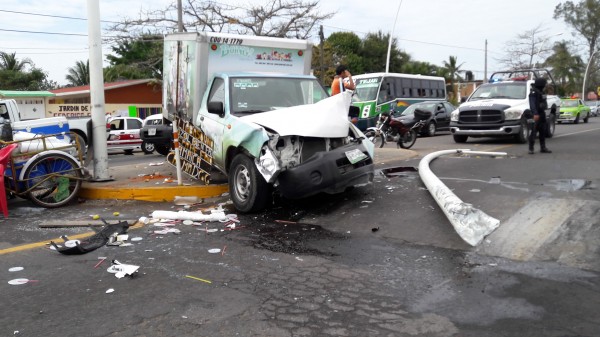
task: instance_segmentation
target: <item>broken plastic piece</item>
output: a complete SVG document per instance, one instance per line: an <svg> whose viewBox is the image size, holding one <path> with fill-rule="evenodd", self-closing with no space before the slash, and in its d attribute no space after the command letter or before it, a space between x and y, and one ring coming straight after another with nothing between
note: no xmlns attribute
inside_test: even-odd
<svg viewBox="0 0 600 337"><path fill-rule="evenodd" d="M224 212L214 212L210 214L203 214L200 212L193 212L181 211L177 212L169 211L154 211L151 216L156 219L186 220L201 221L219 221L228 219Z"/></svg>
<svg viewBox="0 0 600 337"><path fill-rule="evenodd" d="M123 264L116 260L111 261L113 264L106 270L110 273L114 273L117 278L122 278L127 275L131 276L133 274L137 272L140 267L135 265Z"/></svg>

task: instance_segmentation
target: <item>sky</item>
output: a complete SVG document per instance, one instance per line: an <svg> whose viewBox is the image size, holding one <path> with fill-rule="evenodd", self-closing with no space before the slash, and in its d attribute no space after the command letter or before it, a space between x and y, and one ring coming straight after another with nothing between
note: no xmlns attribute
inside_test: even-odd
<svg viewBox="0 0 600 337"><path fill-rule="evenodd" d="M584 49L581 40L574 37L570 28L561 20L553 20L554 7L566 1L552 0L383 0L319 0L319 11L324 12L336 12L333 18L323 22L325 37L335 32L353 32L362 38L368 33L380 31L392 34L398 41L399 48L410 55L414 60L427 62L440 66L451 56L455 56L462 69L472 71L477 79L483 79L485 72L489 75L494 71L503 70L497 59L503 56L508 42L516 39L518 35L540 26L548 44L564 40L574 40ZM35 65L48 73L48 77L62 85L67 84L65 77L69 68L74 66L77 61L89 60L87 10L89 0L42 1L38 0L1 0L0 10L0 51L11 53L16 52L17 59L30 58ZM141 10L163 9L176 0L99 0L101 28L125 18L137 18ZM218 0L218 2L243 6L263 3L267 0ZM103 59L110 51L109 45L103 45ZM486 64L486 40L487 44L487 69ZM316 32L314 43L318 44Z"/></svg>

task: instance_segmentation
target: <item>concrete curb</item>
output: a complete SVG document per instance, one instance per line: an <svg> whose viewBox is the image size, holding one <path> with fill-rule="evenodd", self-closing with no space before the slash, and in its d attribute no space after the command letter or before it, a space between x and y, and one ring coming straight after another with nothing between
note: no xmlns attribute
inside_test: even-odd
<svg viewBox="0 0 600 337"><path fill-rule="evenodd" d="M192 180L188 183L180 186L173 183L175 168L167 165L153 169L159 173L149 178L138 178L138 172L127 167L111 168L111 174L115 180L107 182L94 182L84 181L79 194L79 198L90 199L135 200L155 202L172 202L176 196L194 196L200 198L210 198L220 196L228 192L228 184L220 182L204 185ZM395 162L415 157L419 154L414 151L389 147L389 148L376 148L374 161L376 166L387 166ZM170 182L161 182L164 178Z"/></svg>
<svg viewBox="0 0 600 337"><path fill-rule="evenodd" d="M207 198L216 197L228 192L228 185L224 184L193 186L145 187L118 187L114 186L106 187L98 187L84 184L79 193L79 197L87 199L106 199L129 200L134 200L158 202L172 202L176 196L194 196L200 198Z"/></svg>

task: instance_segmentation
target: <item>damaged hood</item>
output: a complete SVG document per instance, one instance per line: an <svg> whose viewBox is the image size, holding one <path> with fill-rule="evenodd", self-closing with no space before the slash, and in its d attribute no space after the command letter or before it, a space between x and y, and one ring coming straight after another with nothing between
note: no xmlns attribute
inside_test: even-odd
<svg viewBox="0 0 600 337"><path fill-rule="evenodd" d="M266 128L272 129L281 136L285 136L294 135L306 137L335 138L347 137L350 125L348 117L348 113L351 101L351 92L346 91L337 95L327 98L316 103L286 108L278 109L239 118L247 122L252 122Z"/></svg>

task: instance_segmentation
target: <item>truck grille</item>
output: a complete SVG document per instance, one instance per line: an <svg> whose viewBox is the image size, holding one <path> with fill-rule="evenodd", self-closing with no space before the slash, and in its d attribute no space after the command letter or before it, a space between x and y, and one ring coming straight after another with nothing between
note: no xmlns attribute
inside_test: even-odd
<svg viewBox="0 0 600 337"><path fill-rule="evenodd" d="M503 112L500 110L469 110L465 111L460 111L459 120L460 123L498 123L503 121Z"/></svg>

